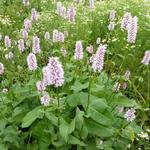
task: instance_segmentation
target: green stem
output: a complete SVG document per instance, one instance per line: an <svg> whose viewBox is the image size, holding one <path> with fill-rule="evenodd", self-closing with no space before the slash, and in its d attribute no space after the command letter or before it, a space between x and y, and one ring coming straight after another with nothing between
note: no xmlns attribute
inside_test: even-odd
<svg viewBox="0 0 150 150"><path fill-rule="evenodd" d="M147 94L148 107L150 106L150 84L149 86L150 82L150 75L149 66L147 67L148 69L148 96Z"/></svg>
<svg viewBox="0 0 150 150"><path fill-rule="evenodd" d="M58 112L58 128L60 124L60 109L59 111L60 103L59 95L59 91L60 90L56 89L57 95L57 100Z"/></svg>
<svg viewBox="0 0 150 150"><path fill-rule="evenodd" d="M86 109L86 113L88 110L90 102L91 90L92 79L92 75L91 75L89 80L88 93L88 101Z"/></svg>

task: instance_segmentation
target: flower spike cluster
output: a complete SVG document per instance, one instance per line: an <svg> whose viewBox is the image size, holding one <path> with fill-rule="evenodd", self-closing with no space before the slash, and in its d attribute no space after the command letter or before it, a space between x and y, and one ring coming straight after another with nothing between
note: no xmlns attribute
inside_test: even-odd
<svg viewBox="0 0 150 150"><path fill-rule="evenodd" d="M97 50L95 55L94 56L92 60L92 67L94 71L95 72L99 72L99 74L102 70L104 65L104 58L106 50L106 45L99 45L98 50Z"/></svg>

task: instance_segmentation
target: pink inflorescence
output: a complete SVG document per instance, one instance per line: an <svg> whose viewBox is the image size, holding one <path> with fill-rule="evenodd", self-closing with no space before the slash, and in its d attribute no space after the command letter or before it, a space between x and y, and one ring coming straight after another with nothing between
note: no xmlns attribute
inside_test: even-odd
<svg viewBox="0 0 150 150"><path fill-rule="evenodd" d="M137 21L138 23L138 19L135 15L135 17L133 17L131 22L128 27L128 36L127 41L130 43L135 43L137 32L138 26Z"/></svg>
<svg viewBox="0 0 150 150"><path fill-rule="evenodd" d="M23 2L24 6L28 6L29 4L29 0L23 0Z"/></svg>
<svg viewBox="0 0 150 150"><path fill-rule="evenodd" d="M132 73L128 70L127 69L124 75L125 80L129 80L131 74Z"/></svg>
<svg viewBox="0 0 150 150"><path fill-rule="evenodd" d="M24 22L24 29L27 31L29 31L30 27L31 29L32 24L31 20L27 19L25 19Z"/></svg>
<svg viewBox="0 0 150 150"><path fill-rule="evenodd" d="M64 72L61 64L58 59L58 57L50 57L49 60L49 62L47 66L43 67L43 82L45 86L50 85L54 85L55 87L59 87L63 85L64 83Z"/></svg>
<svg viewBox="0 0 150 150"><path fill-rule="evenodd" d="M37 81L36 86L38 91L41 92L45 90L46 89L43 81Z"/></svg>
<svg viewBox="0 0 150 150"><path fill-rule="evenodd" d="M147 50L145 53L145 54L142 61L140 62L143 63L144 65L148 65L150 61L150 50Z"/></svg>
<svg viewBox="0 0 150 150"><path fill-rule="evenodd" d="M37 62L35 54L31 53L27 56L27 62L29 70L34 71L37 69Z"/></svg>
<svg viewBox="0 0 150 150"><path fill-rule="evenodd" d="M41 104L45 106L48 106L50 102L50 98L49 94L45 91L43 91L42 94L43 94L41 98Z"/></svg>
<svg viewBox="0 0 150 150"><path fill-rule="evenodd" d="M83 58L83 49L82 42L81 41L77 41L76 43L75 50L74 58L77 60L82 60Z"/></svg>
<svg viewBox="0 0 150 150"><path fill-rule="evenodd" d="M135 111L132 107L131 109L128 109L124 116L124 118L128 119L126 120L130 122L131 122L136 118L135 113Z"/></svg>
<svg viewBox="0 0 150 150"><path fill-rule="evenodd" d="M94 7L94 0L89 0L89 6L92 10Z"/></svg>
<svg viewBox="0 0 150 150"><path fill-rule="evenodd" d="M56 13L60 16L64 18L66 17L66 10L65 6L62 6L64 5L60 2L57 2L57 8Z"/></svg>
<svg viewBox="0 0 150 150"><path fill-rule="evenodd" d="M50 85L54 85L55 87L59 87L63 85L64 83L64 71L62 66L58 59L58 57L50 57L49 60L48 66L49 70L50 84Z"/></svg>
<svg viewBox="0 0 150 150"><path fill-rule="evenodd" d="M51 85L51 80L49 72L49 68L50 67L47 66L43 67L42 71L43 75L43 82L45 86L50 85Z"/></svg>
<svg viewBox="0 0 150 150"><path fill-rule="evenodd" d="M25 49L24 44L24 40L22 39L21 38L18 42L18 48L22 54L22 51L23 53Z"/></svg>
<svg viewBox="0 0 150 150"><path fill-rule="evenodd" d="M25 39L25 41L28 37L28 32L24 29L22 33L23 39Z"/></svg>
<svg viewBox="0 0 150 150"><path fill-rule="evenodd" d="M115 20L116 12L115 10L111 10L109 15L109 19L110 21L114 21Z"/></svg>
<svg viewBox="0 0 150 150"><path fill-rule="evenodd" d="M7 48L11 47L11 38L10 40L9 36L5 36L4 42L5 44L6 49Z"/></svg>
<svg viewBox="0 0 150 150"><path fill-rule="evenodd" d="M55 29L53 31L53 40L54 44L56 42L58 42L59 31Z"/></svg>
<svg viewBox="0 0 150 150"><path fill-rule="evenodd" d="M87 49L88 53L93 54L93 45L91 45L87 47Z"/></svg>
<svg viewBox="0 0 150 150"><path fill-rule="evenodd" d="M65 40L64 33L60 32L58 34L58 41L62 43L64 43Z"/></svg>
<svg viewBox="0 0 150 150"><path fill-rule="evenodd" d="M44 38L46 38L44 39L48 41L50 38L50 33L49 32L45 32Z"/></svg>
<svg viewBox="0 0 150 150"><path fill-rule="evenodd" d="M70 22L75 22L76 12L76 11L74 7L70 7L69 9L68 7L67 13L67 17Z"/></svg>
<svg viewBox="0 0 150 150"><path fill-rule="evenodd" d="M41 49L40 48L40 40L37 36L33 36L33 40L32 51L34 54L40 53Z"/></svg>
<svg viewBox="0 0 150 150"><path fill-rule="evenodd" d="M109 31L113 31L115 26L115 22L110 22L110 24L108 26Z"/></svg>
<svg viewBox="0 0 150 150"><path fill-rule="evenodd" d="M32 8L31 13L31 20L33 21L37 21L38 19L38 14L35 8Z"/></svg>
<svg viewBox="0 0 150 150"><path fill-rule="evenodd" d="M127 12L126 12L123 17L121 23L121 28L127 30L132 20L132 16L131 13Z"/></svg>
<svg viewBox="0 0 150 150"><path fill-rule="evenodd" d="M92 67L95 73L96 71L101 72L102 71L104 63L104 58L106 50L106 45L100 45L98 48L98 49L95 55L94 56L93 61L92 59L93 63L92 61Z"/></svg>
<svg viewBox="0 0 150 150"><path fill-rule="evenodd" d="M0 74L1 76L4 72L4 66L1 62L0 64Z"/></svg>

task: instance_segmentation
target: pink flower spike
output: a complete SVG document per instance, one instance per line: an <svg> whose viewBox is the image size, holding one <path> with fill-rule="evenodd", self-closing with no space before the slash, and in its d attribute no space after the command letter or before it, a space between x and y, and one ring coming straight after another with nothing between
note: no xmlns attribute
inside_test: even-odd
<svg viewBox="0 0 150 150"><path fill-rule="evenodd" d="M74 58L77 60L82 60L83 58L83 49L82 42L81 41L77 41L76 43L75 50Z"/></svg>
<svg viewBox="0 0 150 150"><path fill-rule="evenodd" d="M31 53L27 56L27 62L29 70L34 71L37 69L37 62L35 54Z"/></svg>
<svg viewBox="0 0 150 150"><path fill-rule="evenodd" d="M147 65L150 63L150 50L147 50L145 53L145 54L141 62L142 64Z"/></svg>
<svg viewBox="0 0 150 150"><path fill-rule="evenodd" d="M1 76L4 72L4 66L1 62L0 64L0 74Z"/></svg>
<svg viewBox="0 0 150 150"><path fill-rule="evenodd" d="M44 90L42 94L44 95L39 99L41 100L41 104L45 106L48 106L50 102L50 98L49 94L45 91Z"/></svg>
<svg viewBox="0 0 150 150"><path fill-rule="evenodd" d="M125 119L127 119L127 121L131 122L136 118L135 114L135 111L132 107L131 109L128 109L124 116Z"/></svg>

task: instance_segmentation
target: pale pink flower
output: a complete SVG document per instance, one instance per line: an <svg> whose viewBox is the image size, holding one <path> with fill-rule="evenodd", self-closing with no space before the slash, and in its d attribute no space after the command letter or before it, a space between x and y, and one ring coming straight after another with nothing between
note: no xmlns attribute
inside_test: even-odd
<svg viewBox="0 0 150 150"><path fill-rule="evenodd" d="M56 42L58 42L59 31L55 29L53 31L53 40L54 44Z"/></svg>
<svg viewBox="0 0 150 150"><path fill-rule="evenodd" d="M125 80L129 80L131 74L132 73L128 70L127 69L124 75Z"/></svg>
<svg viewBox="0 0 150 150"><path fill-rule="evenodd" d="M51 81L50 74L49 75L50 71L48 66L45 66L45 68L44 66L42 70L43 74L43 82L44 86L51 85Z"/></svg>
<svg viewBox="0 0 150 150"><path fill-rule="evenodd" d="M66 17L66 8L63 6L61 6L60 10L60 14L59 15L64 18Z"/></svg>
<svg viewBox="0 0 150 150"><path fill-rule="evenodd" d="M126 12L123 17L121 23L121 29L123 29L127 30L132 20L132 16L131 13L127 12Z"/></svg>
<svg viewBox="0 0 150 150"><path fill-rule="evenodd" d="M27 19L25 19L24 22L24 29L27 31L29 31L30 27L31 29L32 24L31 20Z"/></svg>
<svg viewBox="0 0 150 150"><path fill-rule="evenodd" d="M26 40L28 37L28 32L24 29L22 33L23 38Z"/></svg>
<svg viewBox="0 0 150 150"><path fill-rule="evenodd" d="M40 100L42 105L47 106L48 106L50 102L50 98L49 94L45 91L44 90L42 94L44 95L40 98Z"/></svg>
<svg viewBox="0 0 150 150"><path fill-rule="evenodd" d="M76 12L76 11L74 7L70 7L69 9L68 7L67 13L67 17L70 22L75 22Z"/></svg>
<svg viewBox="0 0 150 150"><path fill-rule="evenodd" d="M23 0L23 2L24 6L28 6L29 4L29 0Z"/></svg>
<svg viewBox="0 0 150 150"><path fill-rule="evenodd" d="M137 25L138 19L139 18L135 17L133 18L132 19L132 20L128 27L128 36L127 41L130 43L135 43L137 33L138 27L138 23Z"/></svg>
<svg viewBox="0 0 150 150"><path fill-rule="evenodd" d="M33 21L37 21L38 19L38 14L35 8L32 8L31 13L31 20Z"/></svg>
<svg viewBox="0 0 150 150"><path fill-rule="evenodd" d="M109 19L110 21L114 21L115 19L116 11L115 10L111 10L110 12Z"/></svg>
<svg viewBox="0 0 150 150"><path fill-rule="evenodd" d="M41 52L40 45L40 40L37 36L33 36L33 40L32 51L34 54L40 53Z"/></svg>
<svg viewBox="0 0 150 150"><path fill-rule="evenodd" d="M92 67L95 73L96 72L98 71L99 73L102 71L104 64L104 58L106 50L106 45L99 45L98 50L96 52L95 56L94 56L92 64Z"/></svg>
<svg viewBox="0 0 150 150"><path fill-rule="evenodd" d="M59 32L58 35L58 41L62 43L64 43L65 39L64 34L61 32Z"/></svg>
<svg viewBox="0 0 150 150"><path fill-rule="evenodd" d="M57 9L56 7L56 12L59 16L61 14L61 10L62 4L59 0L59 2L57 2L57 7L56 5Z"/></svg>
<svg viewBox="0 0 150 150"><path fill-rule="evenodd" d="M135 114L135 111L132 107L131 109L128 109L124 116L125 119L127 119L127 121L131 122L136 118Z"/></svg>
<svg viewBox="0 0 150 150"><path fill-rule="evenodd" d="M4 72L4 66L1 62L0 64L0 74L1 76Z"/></svg>
<svg viewBox="0 0 150 150"><path fill-rule="evenodd" d="M150 63L150 50L147 50L145 53L145 54L141 62L142 64L147 65Z"/></svg>
<svg viewBox="0 0 150 150"><path fill-rule="evenodd" d="M59 62L58 57L51 57L50 56L48 65L49 71L49 77L50 75L51 83L49 84L56 86L54 87L59 87L63 85L64 83L64 71L61 63Z"/></svg>
<svg viewBox="0 0 150 150"><path fill-rule="evenodd" d="M37 81L36 86L37 90L40 92L45 90L46 89L44 84L43 81Z"/></svg>
<svg viewBox="0 0 150 150"><path fill-rule="evenodd" d="M91 45L87 47L87 49L88 53L93 54L93 45Z"/></svg>
<svg viewBox="0 0 150 150"><path fill-rule="evenodd" d="M44 39L48 41L50 38L50 33L49 32L45 32L44 38L46 38Z"/></svg>
<svg viewBox="0 0 150 150"><path fill-rule="evenodd" d="M89 6L92 10L94 7L94 0L89 0Z"/></svg>
<svg viewBox="0 0 150 150"><path fill-rule="evenodd" d="M9 36L5 36L4 42L5 44L6 49L7 48L11 47L11 38L10 40Z"/></svg>
<svg viewBox="0 0 150 150"><path fill-rule="evenodd" d="M115 23L114 22L110 22L110 24L108 26L109 31L113 31L115 26Z"/></svg>
<svg viewBox="0 0 150 150"><path fill-rule="evenodd" d="M83 49L82 42L81 41L77 41L76 43L75 50L74 58L77 60L82 60L83 58Z"/></svg>
<svg viewBox="0 0 150 150"><path fill-rule="evenodd" d="M22 54L22 51L23 53L25 49L24 44L24 40L22 39L21 38L18 42L18 48Z"/></svg>
<svg viewBox="0 0 150 150"><path fill-rule="evenodd" d="M27 62L29 70L34 71L37 69L37 62L35 54L31 53L27 56Z"/></svg>

